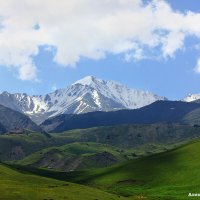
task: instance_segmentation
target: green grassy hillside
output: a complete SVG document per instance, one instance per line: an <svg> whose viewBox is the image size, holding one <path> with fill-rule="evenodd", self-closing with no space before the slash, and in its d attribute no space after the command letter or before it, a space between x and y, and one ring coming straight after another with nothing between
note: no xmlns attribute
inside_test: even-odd
<svg viewBox="0 0 200 200"><path fill-rule="evenodd" d="M75 141L82 142L95 142L99 143L106 144L120 148L134 148L142 145L151 144L174 144L180 142L186 141L193 138L200 136L200 127L189 126L183 124L161 123L156 124L142 125L122 125L106 127L97 127L86 129L80 129L68 131L62 133L52 134L53 137L57 140L63 140L67 138Z"/></svg>
<svg viewBox="0 0 200 200"><path fill-rule="evenodd" d="M25 156L30 154L43 148L51 145L51 139L44 135L39 133L32 133L30 134L16 134L0 135L0 160L16 160L24 158Z"/></svg>
<svg viewBox="0 0 200 200"><path fill-rule="evenodd" d="M125 125L106 127L102 127L86 129L82 129L69 131L62 133L55 133L50 135L50 136L38 133L18 134L14 134L0 135L0 160L4 161L13 160L17 160L22 159L25 157L42 149L50 147L60 146L71 143L78 142L91 142L105 144L115 147L119 149L134 149L131 153L136 151L136 154L140 155L144 155L157 152L157 150L162 151L166 150L166 147L171 146L175 144L185 142L199 136L200 134L200 127L195 126L190 126L178 124L164 123L159 124L145 125Z"/></svg>
<svg viewBox="0 0 200 200"><path fill-rule="evenodd" d="M26 134L10 134L0 135L0 160L2 161L17 160L22 159L27 156L42 149L49 147L56 146L60 146L69 143L75 142L75 140L71 137L54 137L39 133L30 133Z"/></svg>
<svg viewBox="0 0 200 200"><path fill-rule="evenodd" d="M68 175L68 180L100 188L110 192L126 196L132 196L136 198L143 197L146 199L150 199L154 200L158 199L169 200L182 200L188 199L188 193L200 193L200 158L199 160L200 152L200 142L199 140L170 151L130 161L121 164L98 170L77 172L73 172Z"/></svg>
<svg viewBox="0 0 200 200"><path fill-rule="evenodd" d="M189 193L199 193L200 183L200 162L199 158L200 152L200 141L198 140L182 146L173 150L146 157L136 159L131 161L127 161L110 167L100 169L71 172L70 173L47 170L24 166L13 165L10 167L26 172L36 174L43 176L85 185L103 190L107 192L115 194L133 199L162 200L183 200L190 199L188 196Z"/></svg>
<svg viewBox="0 0 200 200"><path fill-rule="evenodd" d="M42 177L35 175L14 170L5 166L5 165L0 164L0 199L3 200L81 200L121 200L125 200L126 198L121 197L101 191L97 189L87 187L75 184Z"/></svg>
<svg viewBox="0 0 200 200"><path fill-rule="evenodd" d="M103 144L95 143L87 142L89 143L73 143L58 147L53 147L47 148L30 155L22 160L15 162L18 164L35 166L45 168L51 168L64 171L68 171L84 169L98 168L108 166L118 162L128 160L126 159L135 157L127 151L118 148Z"/></svg>
<svg viewBox="0 0 200 200"><path fill-rule="evenodd" d="M196 109L190 112L185 116L184 117L183 119L184 123L185 123L193 125L195 124L196 125L200 125L200 109Z"/></svg>

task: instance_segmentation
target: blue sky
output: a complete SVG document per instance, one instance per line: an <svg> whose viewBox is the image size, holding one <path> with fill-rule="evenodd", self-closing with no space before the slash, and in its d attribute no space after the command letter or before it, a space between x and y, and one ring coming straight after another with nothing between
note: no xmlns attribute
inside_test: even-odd
<svg viewBox="0 0 200 200"><path fill-rule="evenodd" d="M192 34L186 37L185 36L184 44L169 56L158 56L161 54L159 46L153 49L150 56L144 56L144 58L126 60L123 52L106 51L105 55L95 58L93 54L88 56L82 56L70 67L64 65L68 61L63 60L61 56L55 60L55 49L46 51L47 45L42 46L42 42L38 43L41 45L38 52L32 55L32 61L37 68L37 77L33 79L27 80L22 75L18 77L19 69L12 63L2 63L0 69L0 91L17 92L22 92L30 94L43 94L51 92L54 88L63 88L79 79L83 78L84 76L91 75L107 80L112 80L123 83L132 88L147 90L166 97L170 99L181 99L189 93L200 93L200 74L196 73L194 69L200 56L200 39ZM168 3L174 12L186 13L190 10L195 13L200 13L200 1L194 0L187 1L177 0L169 0ZM0 42L0 53L3 51L3 47ZM144 51L151 51L151 48L145 48ZM70 55L70 47L68 51Z"/></svg>

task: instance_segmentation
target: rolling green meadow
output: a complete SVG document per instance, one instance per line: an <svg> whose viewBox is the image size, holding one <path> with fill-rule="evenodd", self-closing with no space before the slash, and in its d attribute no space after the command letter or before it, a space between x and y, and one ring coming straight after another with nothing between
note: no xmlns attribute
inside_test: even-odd
<svg viewBox="0 0 200 200"><path fill-rule="evenodd" d="M14 170L0 163L0 199L5 200L28 200L26 199L34 200L38 199L39 200L57 200L55 199L64 200L79 200L77 199L90 200L98 199L107 200L113 200L124 199L126 198L116 196L116 195L104 192L100 190L80 185L66 182L67 181L59 181L54 179L48 178L43 177L28 173L27 172Z"/></svg>
<svg viewBox="0 0 200 200"><path fill-rule="evenodd" d="M31 199L52 200L61 199L78 200L80 199L87 200L143 199L156 200L160 199L167 200L187 200L189 193L198 193L200 186L200 162L199 158L200 152L200 141L198 138L199 127L188 126L176 124L156 124L152 125L126 125L115 127L101 127L97 128L72 130L61 133L54 133L47 135L37 133L0 135L0 155L1 159L0 170L0 189L1 195L0 199ZM150 134L152 142L148 143L146 137Z"/></svg>
<svg viewBox="0 0 200 200"><path fill-rule="evenodd" d="M200 162L199 158L200 152L200 140L195 141L177 148L166 152L129 161L121 164L98 170L81 172L72 172L68 180L79 183L81 183L99 188L109 192L119 194L125 196L131 196L133 197L142 196L148 199L178 199L188 199L188 193L198 193L200 186Z"/></svg>
<svg viewBox="0 0 200 200"><path fill-rule="evenodd" d="M68 173L64 172L20 165L1 165L1 189L11 192L4 193L6 199L13 199L21 195L25 200L30 193L33 199L49 199L47 198L58 199L65 199L65 195L70 199L76 199L76 195L72 195L74 190L84 191L84 186L87 186L87 193L92 192L97 196L92 199L117 199L120 195L120 199L126 198L131 199L146 199L155 200L159 199L170 200L184 200L189 198L188 193L198 193L200 185L200 163L199 159L200 151L200 141L197 140L168 151L124 162L104 168L98 169L69 172ZM85 193L82 198L89 199ZM66 182L71 186L64 187ZM40 189L33 190L34 187L39 187ZM34 195L40 195L36 198L34 198ZM108 197L105 195L110 195L113 197ZM63 194L60 196L60 192Z"/></svg>

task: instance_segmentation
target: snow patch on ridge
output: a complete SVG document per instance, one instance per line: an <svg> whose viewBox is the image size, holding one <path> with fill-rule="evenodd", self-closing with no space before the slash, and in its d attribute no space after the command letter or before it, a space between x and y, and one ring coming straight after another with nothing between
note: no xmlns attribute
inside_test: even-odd
<svg viewBox="0 0 200 200"><path fill-rule="evenodd" d="M190 102L200 100L200 94L189 94L188 96L183 99L183 101L188 102Z"/></svg>

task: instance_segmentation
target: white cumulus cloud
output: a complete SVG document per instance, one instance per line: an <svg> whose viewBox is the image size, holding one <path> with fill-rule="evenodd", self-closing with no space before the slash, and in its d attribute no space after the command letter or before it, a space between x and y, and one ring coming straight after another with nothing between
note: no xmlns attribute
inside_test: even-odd
<svg viewBox="0 0 200 200"><path fill-rule="evenodd" d="M162 0L153 0L146 4L141 0L72 0L59 1L53 0L22 0L18 1L14 0L0 0L0 65L11 68L12 67L18 70L18 77L23 80L37 80L37 67L34 62L34 57L39 54L39 47L44 46L53 47L54 55L54 61L63 66L75 66L78 61L83 57L96 60L104 58L108 53L115 54L124 54L125 60L129 61L132 59L139 60L148 58L149 55L145 55L145 48L152 52L158 49L162 57L173 57L177 51L183 48L185 38L190 35L200 38L200 13L196 13L189 11L185 13L174 11L166 1Z"/></svg>
<svg viewBox="0 0 200 200"><path fill-rule="evenodd" d="M198 59L196 64L195 71L196 73L200 74L200 59Z"/></svg>

